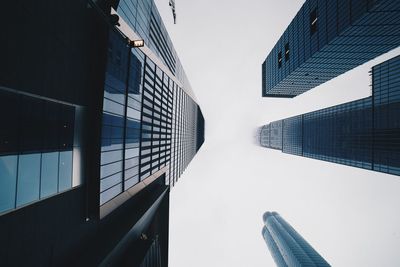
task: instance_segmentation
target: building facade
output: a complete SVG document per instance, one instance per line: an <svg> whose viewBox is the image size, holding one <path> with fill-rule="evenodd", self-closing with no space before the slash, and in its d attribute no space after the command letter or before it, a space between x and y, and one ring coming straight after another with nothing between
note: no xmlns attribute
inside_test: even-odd
<svg viewBox="0 0 400 267"><path fill-rule="evenodd" d="M374 58L395 48L400 45L400 2L389 0L307 0L287 28L267 57L262 66L262 97L295 97Z"/></svg>
<svg viewBox="0 0 400 267"><path fill-rule="evenodd" d="M275 262L278 267L292 267L296 266L321 267L330 266L320 254L314 249L311 246L303 237L276 212L266 212L263 216L263 218L265 225L262 230L262 235L266 243Z"/></svg>
<svg viewBox="0 0 400 267"><path fill-rule="evenodd" d="M0 230L0 266L168 266L168 254L169 190L176 182L204 142L204 117L153 0L92 1L81 0L48 2L41 0L34 3L15 1L6 2L4 8L14 11L4 15L2 23L7 41L2 43L0 82L0 114L3 125L0 130ZM146 46L139 48L130 47L130 40L144 39Z"/></svg>
<svg viewBox="0 0 400 267"><path fill-rule="evenodd" d="M285 153L317 159L361 168L400 176L400 55L372 68L372 96L362 99L296 116L271 123L261 127L260 141L261 146L280 150ZM279 130L272 130L278 125Z"/></svg>

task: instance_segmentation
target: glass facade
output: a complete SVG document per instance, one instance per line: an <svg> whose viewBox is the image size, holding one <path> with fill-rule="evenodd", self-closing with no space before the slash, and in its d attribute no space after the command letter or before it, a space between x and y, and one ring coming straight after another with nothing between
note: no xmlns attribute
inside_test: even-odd
<svg viewBox="0 0 400 267"><path fill-rule="evenodd" d="M174 108L175 106L174 115L173 140L172 155L170 171L171 182L174 184L183 172L198 150L197 145L198 138L204 134L197 132L200 127L198 120L201 116L198 112L198 107L194 101L182 90L176 90L176 94L174 96Z"/></svg>
<svg viewBox="0 0 400 267"><path fill-rule="evenodd" d="M371 169L372 165L372 117L371 98L367 98L309 113L303 115L303 156L343 164L367 169Z"/></svg>
<svg viewBox="0 0 400 267"><path fill-rule="evenodd" d="M276 121L271 123L270 124L270 147L274 149L278 149L281 150L282 148L282 144L283 140L282 135L282 121Z"/></svg>
<svg viewBox="0 0 400 267"><path fill-rule="evenodd" d="M140 157L140 176L142 180L150 175L165 167L170 160L171 156L172 113L172 105L173 95L172 88L175 86L173 81L165 74L148 58L146 61L144 87L142 115L142 137Z"/></svg>
<svg viewBox="0 0 400 267"><path fill-rule="evenodd" d="M182 65L179 59L156 6L153 0L121 0L116 8L117 12L130 27L142 38L149 47L168 68L171 72L174 75L181 81L186 91L193 92Z"/></svg>
<svg viewBox="0 0 400 267"><path fill-rule="evenodd" d="M277 244L274 240L271 234L267 228L268 227L264 226L262 231L262 235L268 247L275 262L278 267L286 267L288 266L285 261L285 260L279 250L279 248Z"/></svg>
<svg viewBox="0 0 400 267"><path fill-rule="evenodd" d="M271 133L270 129L270 125L268 124L263 126L262 126L260 130L260 145L266 147L271 147L270 140L270 133Z"/></svg>
<svg viewBox="0 0 400 267"><path fill-rule="evenodd" d="M296 155L302 155L303 153L303 142L302 144L303 136L303 132L302 128L303 122L303 117L301 116L294 116L296 117L289 118L284 120L283 123L282 128L282 132L283 140L285 140L282 145L283 145L282 150L283 152Z"/></svg>
<svg viewBox="0 0 400 267"><path fill-rule="evenodd" d="M109 31L108 43L93 50L107 52L104 86L98 99L97 77L85 76L84 72L78 74L70 79L77 83L76 90L57 83L59 78L64 75L69 79L69 72L59 75L61 69L47 80L38 76L37 82L45 87L38 91L30 91L29 84L23 86L18 90L4 87L0 87L0 116L4 127L0 127L0 213L4 213L65 191L81 184L86 164L99 166L98 189L94 198L99 201L100 206L136 185L153 174L163 169L166 174L166 183L173 185L204 141L204 120L199 107L193 99L194 95L163 23L153 0L122 0L114 7L120 17L140 36L145 40L146 49L130 48L122 30L105 24L103 36ZM79 70L103 72L101 58L89 58L81 67L72 65L83 60L64 60L63 69L70 65ZM71 51L60 49L59 53L78 57L85 56L75 52L83 50L84 45L72 46ZM101 111L101 132L99 138L91 138L99 134L97 122ZM75 32L79 38L86 33L83 29ZM31 76L27 75L25 80L30 81ZM99 160L90 161L100 155ZM96 62L97 70L92 66ZM87 125L94 126L89 130Z"/></svg>
<svg viewBox="0 0 400 267"><path fill-rule="evenodd" d="M373 95L374 112L373 123L374 127L373 162L374 170L384 172L400 175L400 57L392 59L372 68L373 77L372 82L374 90Z"/></svg>
<svg viewBox="0 0 400 267"><path fill-rule="evenodd" d="M2 50L1 62L4 67L0 73L0 186L0 233L1 247L0 266L168 266L168 235L170 176L172 165L172 146L179 152L174 160L181 162L179 168L183 170L195 148L199 149L204 140L204 119L180 67L172 46L162 25L156 25L159 19L153 1L59 1L55 6L39 0L35 3L8 1L3 9L17 11L4 13L6 21L19 21L15 23L3 24L8 47ZM149 36L144 47L132 48L132 41L139 39L134 29L130 29L121 16L117 16L111 6L126 3L132 7L130 18L138 14L141 35ZM159 52L152 43L153 38L159 38ZM173 127L180 143L173 143ZM34 40L26 50L26 39ZM174 116L179 120L180 125L173 125ZM176 101L175 95L180 97L180 101Z"/></svg>
<svg viewBox="0 0 400 267"><path fill-rule="evenodd" d="M330 266L320 254L314 249L311 246L301 235L297 233L295 229L288 224L277 212L266 212L263 217L265 225L262 231L263 236L274 260L278 267L295 266L302 266L319 267Z"/></svg>
<svg viewBox="0 0 400 267"><path fill-rule="evenodd" d="M173 185L194 156L204 140L204 119L198 106L189 94L185 84L186 77L179 74L179 65L172 45L155 7L153 1L121 1L117 9L118 14L144 39L152 50L159 56L160 62L156 62L141 50L127 47L126 39L118 32L110 29L106 77L104 89L100 183L100 205L103 205L117 196L160 170L165 169L166 173L166 183Z"/></svg>
<svg viewBox="0 0 400 267"><path fill-rule="evenodd" d="M140 137L142 98L142 82L144 63L144 55L138 50L128 48L125 40L120 34L111 29L109 39L107 69L104 91L101 152L100 191L100 204L103 204L117 195L139 182L139 157Z"/></svg>
<svg viewBox="0 0 400 267"><path fill-rule="evenodd" d="M400 122L399 118L400 106L400 57L394 58L372 68L373 92L371 97L366 98L316 111L274 122L262 127L260 141L262 146L281 150L286 153L372 170L396 175L400 175L400 146ZM279 139L280 129L283 137ZM281 141L283 146L279 147Z"/></svg>
<svg viewBox="0 0 400 267"><path fill-rule="evenodd" d="M320 0L307 0L287 28L265 60L262 66L262 95L268 97L293 97L303 93L368 61L399 46L400 42L400 2L389 0L376 0L372 1L356 0L340 0L336 1Z"/></svg>
<svg viewBox="0 0 400 267"><path fill-rule="evenodd" d="M0 213L12 210L69 189L73 187L72 173L73 169L73 158L75 123L75 107L32 96L10 91L0 90L0 112L1 120L6 127L0 127Z"/></svg>

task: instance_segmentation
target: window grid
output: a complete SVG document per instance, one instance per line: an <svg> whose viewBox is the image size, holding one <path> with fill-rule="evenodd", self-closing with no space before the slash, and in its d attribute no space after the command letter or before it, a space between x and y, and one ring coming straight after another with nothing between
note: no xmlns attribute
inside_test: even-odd
<svg viewBox="0 0 400 267"><path fill-rule="evenodd" d="M400 55L372 68L372 96L362 99L312 112L286 119L263 126L260 130L260 145L271 148L281 149L283 152L346 165L397 175L400 175L400 130ZM282 129L282 137L283 147L279 148L280 140L280 129Z"/></svg>

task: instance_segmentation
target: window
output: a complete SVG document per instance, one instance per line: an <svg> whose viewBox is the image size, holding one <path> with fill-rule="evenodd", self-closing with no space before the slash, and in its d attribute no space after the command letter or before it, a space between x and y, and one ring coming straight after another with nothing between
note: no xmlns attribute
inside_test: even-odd
<svg viewBox="0 0 400 267"><path fill-rule="evenodd" d="M282 66L282 52L279 52L278 55L278 68L281 68Z"/></svg>
<svg viewBox="0 0 400 267"><path fill-rule="evenodd" d="M291 58L289 57L290 55L289 43L286 43L285 46L285 62L289 60Z"/></svg>
<svg viewBox="0 0 400 267"><path fill-rule="evenodd" d="M100 205L102 205L140 181L137 179L138 173L141 120L142 98L142 82L153 89L154 81L154 73L155 65L147 69L146 75L144 75L144 55L138 50L127 48L125 44L125 39L118 33L111 29L109 39L112 45L111 49L114 49L116 62L109 60L107 63L107 68L104 92L103 117L102 126L102 142L100 184ZM143 114L148 116L143 118L143 122L147 121L146 117L151 117L153 112L153 94L149 92L147 96L148 109L143 108ZM67 160L71 159L67 156L64 164L68 165L73 164ZM63 184L69 183L67 172ZM144 76L151 76L151 79L143 80ZM151 131L151 127L146 131Z"/></svg>
<svg viewBox="0 0 400 267"><path fill-rule="evenodd" d="M39 199L40 181L40 170L41 154L29 154L25 155L19 155L18 167L17 190L17 207L21 206Z"/></svg>
<svg viewBox="0 0 400 267"><path fill-rule="evenodd" d="M73 160L72 156L72 151L61 151L59 155L59 182L58 186L59 192L65 191L66 190L72 187L72 160Z"/></svg>
<svg viewBox="0 0 400 267"><path fill-rule="evenodd" d="M318 16L317 12L317 8L315 8L310 14L310 33L311 37L314 33L316 33L318 28L317 27Z"/></svg>
<svg viewBox="0 0 400 267"><path fill-rule="evenodd" d="M15 208L15 200L17 172L17 163L18 159L16 155L9 156L1 156L0 159L0 213L7 210Z"/></svg>
<svg viewBox="0 0 400 267"><path fill-rule="evenodd" d="M42 155L41 168L41 186L40 190L41 194L41 197L46 197L57 193L58 192L57 188L58 184L58 173L59 157L59 153L57 152L51 152L49 153L43 153Z"/></svg>

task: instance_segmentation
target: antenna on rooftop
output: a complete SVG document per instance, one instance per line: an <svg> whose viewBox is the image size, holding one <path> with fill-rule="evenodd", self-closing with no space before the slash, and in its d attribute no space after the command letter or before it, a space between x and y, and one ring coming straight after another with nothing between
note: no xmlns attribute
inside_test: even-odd
<svg viewBox="0 0 400 267"><path fill-rule="evenodd" d="M169 0L169 6L171 7L174 21L174 24L176 24L176 17L175 4L175 0Z"/></svg>

